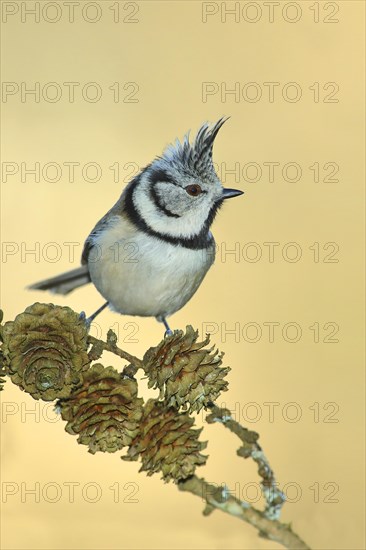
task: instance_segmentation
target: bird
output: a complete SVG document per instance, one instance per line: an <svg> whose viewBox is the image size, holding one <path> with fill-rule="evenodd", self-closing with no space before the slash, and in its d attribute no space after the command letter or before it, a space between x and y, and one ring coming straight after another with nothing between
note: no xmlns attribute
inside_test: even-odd
<svg viewBox="0 0 366 550"><path fill-rule="evenodd" d="M243 190L224 188L215 170L212 157L214 141L220 129L229 117L222 117L215 123L203 123L192 141L188 132L181 141L177 139L165 148L163 153L146 166L129 182L112 208L99 220L86 239L82 254L80 267L54 277L33 284L28 288L34 290L46 290L63 295L92 282L106 302L86 320L90 324L95 317L108 306L114 311L124 315L154 317L164 324L167 336L173 333L166 319L182 308L194 295L214 261L216 246L211 230L211 226L217 213L226 199L242 195Z"/></svg>

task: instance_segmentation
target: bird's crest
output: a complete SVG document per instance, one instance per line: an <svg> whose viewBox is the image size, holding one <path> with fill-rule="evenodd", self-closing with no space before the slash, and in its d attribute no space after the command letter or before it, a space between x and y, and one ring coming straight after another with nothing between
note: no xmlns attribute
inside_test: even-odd
<svg viewBox="0 0 366 550"><path fill-rule="evenodd" d="M167 147L160 158L158 159L166 163L166 168L173 167L190 175L194 176L198 175L205 179L215 181L217 178L212 159L212 153L214 141L220 129L229 117L222 117L214 124L204 123L198 131L196 136L192 143L190 143L189 136L189 131L185 136L182 142L177 139L175 142Z"/></svg>

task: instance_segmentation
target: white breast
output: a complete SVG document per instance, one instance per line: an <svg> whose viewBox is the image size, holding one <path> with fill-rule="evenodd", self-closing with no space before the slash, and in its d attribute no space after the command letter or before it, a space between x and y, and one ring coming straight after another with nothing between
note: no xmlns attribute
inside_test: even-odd
<svg viewBox="0 0 366 550"><path fill-rule="evenodd" d="M214 241L210 250L193 250L174 245L148 235L137 229L126 219L116 215L111 221L110 226L94 237L94 247L89 255L88 263L91 279L98 290L116 311L124 314L157 317L170 315L181 308L194 294L214 260Z"/></svg>

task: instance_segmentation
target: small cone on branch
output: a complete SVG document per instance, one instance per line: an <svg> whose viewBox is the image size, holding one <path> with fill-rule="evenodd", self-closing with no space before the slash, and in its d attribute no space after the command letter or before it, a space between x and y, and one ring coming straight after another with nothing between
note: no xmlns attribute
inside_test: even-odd
<svg viewBox="0 0 366 550"><path fill-rule="evenodd" d="M75 386L80 384L82 379L81 373L88 368L90 361L87 354L87 327L77 314L67 307L61 307L50 304L35 303L16 317L14 321L8 322L2 327L3 351L8 364L8 373L12 381L25 391L31 394L33 398L48 401L69 396Z"/></svg>
<svg viewBox="0 0 366 550"><path fill-rule="evenodd" d="M161 472L163 481L173 480L177 482L194 474L196 466L205 464L207 457L200 453L208 443L197 441L202 429L192 429L195 420L186 413L180 413L173 407L168 408L163 403L151 398L144 407L144 414L140 424L139 430L128 451L127 455L122 457L123 460L134 461L141 457L142 465L140 471L146 471L149 476L157 472Z"/></svg>
<svg viewBox="0 0 366 550"><path fill-rule="evenodd" d="M104 452L114 452L130 444L138 432L138 426L142 416L143 399L137 397L138 386L135 379L124 376L112 367L105 368L102 364L94 364L83 376L83 383L81 387L76 389L69 398L58 402L62 418L67 421L65 429L68 433L79 436L77 442L88 446L92 455L99 451Z"/></svg>
<svg viewBox="0 0 366 550"><path fill-rule="evenodd" d="M210 402L215 401L222 391L227 391L228 382L224 378L230 370L229 366L221 369L222 355L210 348L205 348L209 342L209 336L202 342L197 342L198 334L191 326L187 326L186 332L176 331L170 336L164 339L158 346L150 348L145 354L143 361L145 371L149 380L148 387L159 388L160 392L160 399L164 398L165 402L168 406L189 408L189 412L194 411L198 412Z"/></svg>

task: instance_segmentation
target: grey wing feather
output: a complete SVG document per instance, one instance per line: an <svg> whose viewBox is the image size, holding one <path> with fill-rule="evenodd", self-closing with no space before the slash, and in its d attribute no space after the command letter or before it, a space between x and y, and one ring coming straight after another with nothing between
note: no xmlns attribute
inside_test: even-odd
<svg viewBox="0 0 366 550"><path fill-rule="evenodd" d="M102 217L93 229L86 240L84 246L81 259L82 266L75 269L51 278L41 281L30 286L27 288L34 290L48 290L55 293L65 295L71 292L75 289L91 282L88 266L88 257L94 245L94 237L109 225L111 216L120 214L123 207L122 196L113 207L109 211L106 215Z"/></svg>
<svg viewBox="0 0 366 550"><path fill-rule="evenodd" d="M94 245L94 237L99 233L106 229L110 222L111 217L116 214L120 212L119 202L107 212L98 222L90 233L85 242L84 247L82 252L81 261L82 265L87 264L90 252Z"/></svg>

